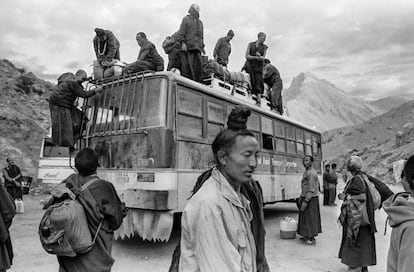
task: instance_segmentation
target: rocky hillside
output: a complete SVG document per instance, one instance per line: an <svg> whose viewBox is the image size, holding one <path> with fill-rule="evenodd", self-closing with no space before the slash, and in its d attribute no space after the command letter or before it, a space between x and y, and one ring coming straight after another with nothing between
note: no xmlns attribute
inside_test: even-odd
<svg viewBox="0 0 414 272"><path fill-rule="evenodd" d="M414 116L414 99L392 109L384 114L375 117L358 125L335 129L324 133L323 136L323 151L325 159L332 160L344 159L353 154L359 155L363 158L365 167L369 171L386 179L391 179L390 170L394 161L408 157L414 154L414 139L409 138L407 142L397 145L396 140L397 134L401 131L405 133L406 128L413 130ZM414 131L407 131L413 135Z"/></svg>
<svg viewBox="0 0 414 272"><path fill-rule="evenodd" d="M331 83L325 80L318 78L309 72L300 74L292 80L291 86L283 91L283 100L288 109L289 117L302 122L308 125L313 126L322 131L361 123L377 115L377 113L365 102L349 95L337 88Z"/></svg>
<svg viewBox="0 0 414 272"><path fill-rule="evenodd" d="M407 101L407 99L402 97L390 96L376 100L372 101L369 101L369 104L374 111L379 114L385 113L393 108L401 105Z"/></svg>
<svg viewBox="0 0 414 272"><path fill-rule="evenodd" d="M21 167L24 175L37 176L37 165L40 152L40 148L42 137L49 131L50 123L49 107L45 99L52 87L51 83L37 78L33 73L29 72L24 69L15 67L15 65L6 59L0 60L0 152L1 156L0 166L5 167L7 156L15 156L17 164Z"/></svg>

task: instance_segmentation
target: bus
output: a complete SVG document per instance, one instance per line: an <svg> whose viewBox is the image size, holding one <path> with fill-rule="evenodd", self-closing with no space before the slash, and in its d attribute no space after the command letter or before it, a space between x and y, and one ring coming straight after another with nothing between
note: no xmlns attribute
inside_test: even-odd
<svg viewBox="0 0 414 272"><path fill-rule="evenodd" d="M38 170L37 181L40 183L51 184L51 185L60 183L67 177L76 171L70 166L74 166L74 158L69 158L69 152L68 147L62 147L54 145L51 140L51 133L45 136L42 140L41 148L38 166Z"/></svg>
<svg viewBox="0 0 414 272"><path fill-rule="evenodd" d="M259 181L263 189L264 203L270 203L298 199L301 188L301 177L304 171L302 160L305 154L314 155L316 171L321 174L322 151L321 146L321 133L315 129L280 115L270 110L268 102L262 101L262 106L257 106L245 88L211 77L207 85L196 82L171 72L158 72L154 73L144 73L97 82L103 89L102 93L89 99L86 103L85 111L89 120L80 142L80 147L90 147L98 153L99 161L98 176L113 183L121 199L129 209L120 229L116 231L116 238L130 237L136 234L147 240L164 241L169 239L173 227L174 214L183 211L197 177L204 171L213 165L212 142L217 134L226 126L227 116L234 107L241 105L249 108L252 113L246 125L254 134L260 144L260 152L254 178Z"/></svg>

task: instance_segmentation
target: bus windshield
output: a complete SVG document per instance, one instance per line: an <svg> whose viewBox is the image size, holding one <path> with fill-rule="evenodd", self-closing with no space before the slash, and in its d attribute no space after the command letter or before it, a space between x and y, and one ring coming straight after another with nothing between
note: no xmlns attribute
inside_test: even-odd
<svg viewBox="0 0 414 272"><path fill-rule="evenodd" d="M148 79L136 78L134 79L129 79L108 85L104 86L104 91L96 99L92 99L88 104L94 107L90 131L89 133L93 135L94 133L117 131L127 131L150 127L156 127L165 126L166 118L167 82L166 78L154 78Z"/></svg>

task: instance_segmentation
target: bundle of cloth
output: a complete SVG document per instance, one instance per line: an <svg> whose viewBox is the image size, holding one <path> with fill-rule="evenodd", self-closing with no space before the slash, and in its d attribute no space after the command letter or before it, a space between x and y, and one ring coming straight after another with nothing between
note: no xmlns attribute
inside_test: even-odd
<svg viewBox="0 0 414 272"><path fill-rule="evenodd" d="M205 72L205 73L210 75L213 74L219 78L226 82L230 82L232 84L242 86L248 88L250 88L250 75L244 72L235 72L227 70L228 69L217 62L218 61L212 60L208 60L208 61L204 68Z"/></svg>

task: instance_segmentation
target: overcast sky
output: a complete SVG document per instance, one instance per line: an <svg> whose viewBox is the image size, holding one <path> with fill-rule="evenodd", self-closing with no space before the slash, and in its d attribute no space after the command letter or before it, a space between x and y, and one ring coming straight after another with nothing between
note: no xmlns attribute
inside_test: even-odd
<svg viewBox="0 0 414 272"><path fill-rule="evenodd" d="M132 62L136 59L139 48L135 40L135 34L140 31L145 32L149 40L153 42L162 56L167 60L161 46L163 39L177 30L191 3L198 3L201 9L200 18L203 22L206 54L211 57L216 41L230 29L235 32L230 59L229 69L239 71L244 62L244 56L248 42L256 40L258 32L263 31L268 35L265 43L269 46L267 57L278 67L286 88L290 86L292 78L303 72L309 71L316 76L327 80L346 92L365 99L378 99L392 94L414 99L414 1L406 0L263 0L201 0L197 2L174 0L122 0L118 1L96 0L12 0L1 0L0 17L0 58L7 58L20 67L24 66L41 78L54 81L60 73L88 67L95 58L92 43L95 27L112 30L121 43L121 61Z"/></svg>

